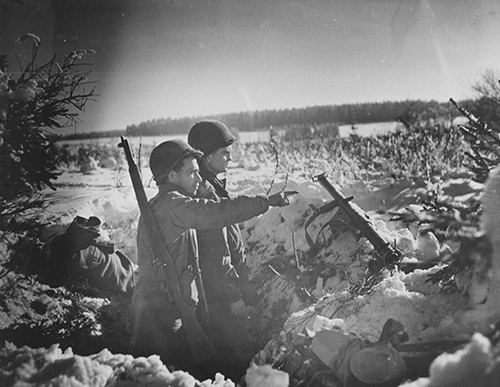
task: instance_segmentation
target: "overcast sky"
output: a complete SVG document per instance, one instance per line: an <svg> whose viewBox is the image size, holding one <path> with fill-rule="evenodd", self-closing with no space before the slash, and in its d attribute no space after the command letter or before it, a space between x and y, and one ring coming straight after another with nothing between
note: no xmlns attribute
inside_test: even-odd
<svg viewBox="0 0 500 387"><path fill-rule="evenodd" d="M95 48L97 53L88 60L94 63L93 75L98 81L99 100L90 104L77 131L124 129L129 124L158 118L192 116L241 111L374 101L413 99L433 99L444 101L451 97L460 99L472 96L471 86L486 69L500 70L500 0L180 0L24 0L24 6L12 0L1 0L9 5L0 11L0 44L12 52L18 47L8 43L21 33L30 32L40 35L46 50L60 52L78 48Z"/></svg>

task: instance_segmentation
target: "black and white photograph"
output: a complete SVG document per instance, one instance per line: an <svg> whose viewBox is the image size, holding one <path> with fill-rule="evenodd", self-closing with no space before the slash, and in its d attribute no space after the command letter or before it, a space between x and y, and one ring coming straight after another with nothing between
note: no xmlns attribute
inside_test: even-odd
<svg viewBox="0 0 500 387"><path fill-rule="evenodd" d="M497 387L500 377L500 2L496 0L0 0L0 386L103 387L163 386L204 387Z"/></svg>

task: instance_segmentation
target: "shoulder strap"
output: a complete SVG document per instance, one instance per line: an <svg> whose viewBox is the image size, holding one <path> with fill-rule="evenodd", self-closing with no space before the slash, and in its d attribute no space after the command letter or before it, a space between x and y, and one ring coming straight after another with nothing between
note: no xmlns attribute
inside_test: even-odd
<svg viewBox="0 0 500 387"><path fill-rule="evenodd" d="M208 179L207 179L214 188L216 192L220 197L225 198L229 198L229 194L225 188L223 184L217 177L213 176Z"/></svg>
<svg viewBox="0 0 500 387"><path fill-rule="evenodd" d="M219 197L224 198L229 198L229 194L225 188L225 187L224 183L213 174L206 170L206 168L201 167L200 170L200 174L202 178L206 180L212 185L216 192Z"/></svg>

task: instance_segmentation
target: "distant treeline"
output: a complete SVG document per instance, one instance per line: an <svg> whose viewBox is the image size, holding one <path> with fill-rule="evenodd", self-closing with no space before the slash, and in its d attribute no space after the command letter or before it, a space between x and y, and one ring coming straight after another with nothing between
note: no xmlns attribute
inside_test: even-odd
<svg viewBox="0 0 500 387"><path fill-rule="evenodd" d="M65 140L73 140L92 138L104 138L124 136L127 134L126 130L110 130L108 131L91 132L77 133L68 135L64 135L62 138Z"/></svg>
<svg viewBox="0 0 500 387"><path fill-rule="evenodd" d="M128 125L124 131L119 130L74 134L65 137L65 139L76 139L97 137L105 137L125 135L130 136L138 136L180 134L186 133L195 122L201 119L208 118L221 120L230 127L242 131L252 131L261 129L278 128L285 128L299 125L303 126L329 124L352 124L395 121L400 121L404 124L413 117L418 116L423 119L443 117L454 117L460 115L449 102L410 100L397 102L385 102L316 106L299 108L232 113L199 117L187 117L175 119L170 118L149 120L136 125ZM469 109L473 108L474 100L460 101L463 106Z"/></svg>

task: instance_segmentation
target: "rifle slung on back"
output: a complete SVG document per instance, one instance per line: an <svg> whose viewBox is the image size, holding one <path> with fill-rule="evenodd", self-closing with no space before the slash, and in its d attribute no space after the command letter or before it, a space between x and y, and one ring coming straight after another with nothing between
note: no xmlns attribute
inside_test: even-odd
<svg viewBox="0 0 500 387"><path fill-rule="evenodd" d="M202 363L214 357L216 353L215 348L198 321L196 315L194 308L187 304L182 296L179 280L173 259L168 250L158 221L147 199L137 167L133 159L128 142L124 137L121 137L121 141L118 146L124 149L134 190L149 240L155 256L153 262L158 273L160 281L164 291L168 293L168 298L166 302L174 301L180 312L183 326L185 330L185 336L192 358L195 363Z"/></svg>

